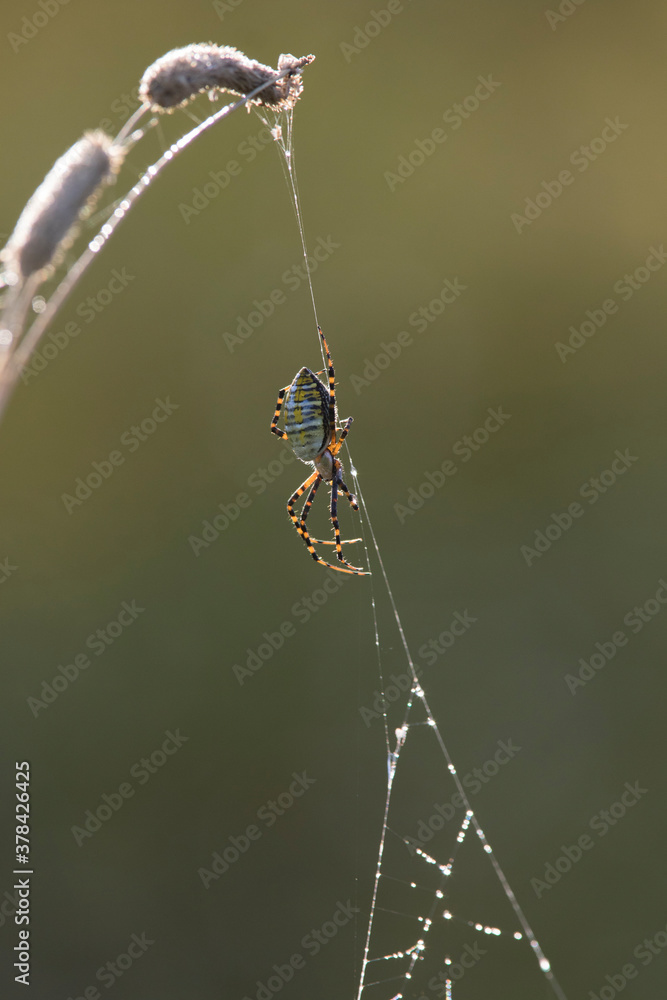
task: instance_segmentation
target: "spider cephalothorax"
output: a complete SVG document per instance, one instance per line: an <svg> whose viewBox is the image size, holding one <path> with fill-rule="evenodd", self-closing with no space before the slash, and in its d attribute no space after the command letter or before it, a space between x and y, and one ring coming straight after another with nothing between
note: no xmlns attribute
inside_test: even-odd
<svg viewBox="0 0 667 1000"><path fill-rule="evenodd" d="M365 575L364 571L348 563L343 557L342 544L356 542L361 539L341 541L337 512L337 498L339 490L343 492L354 510L358 510L357 502L344 483L342 465L337 456L352 423L352 417L347 418L337 437L336 423L335 373L330 353L322 331L318 328L328 363L329 390L306 366L299 371L290 385L280 390L274 415L270 428L272 432L289 443L297 458L314 466L314 470L287 502L287 512L313 558L324 566L344 572ZM334 541L323 541L311 538L306 527L306 520L321 481L331 483L330 514L335 536ZM340 566L325 562L315 550L314 544L334 544L336 551ZM298 516L294 509L295 503L310 488L309 494ZM277 425L283 405L285 410L284 430L279 429Z"/></svg>

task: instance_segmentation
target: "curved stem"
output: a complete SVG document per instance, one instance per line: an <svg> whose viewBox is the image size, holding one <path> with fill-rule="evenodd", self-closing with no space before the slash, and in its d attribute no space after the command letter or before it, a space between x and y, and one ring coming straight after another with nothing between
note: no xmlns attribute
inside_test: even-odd
<svg viewBox="0 0 667 1000"><path fill-rule="evenodd" d="M148 167L140 179L123 199L57 287L43 310L33 322L14 350L6 359L5 365L0 374L0 421L3 416L15 387L31 356L52 320L92 261L108 241L118 225L140 197L169 162L199 136L236 110L244 106L266 88L273 85L279 80L293 73L294 69L290 68L262 84L234 103L223 107L172 144L169 148L155 163ZM119 134L118 139L126 135L148 107L143 105L129 120Z"/></svg>

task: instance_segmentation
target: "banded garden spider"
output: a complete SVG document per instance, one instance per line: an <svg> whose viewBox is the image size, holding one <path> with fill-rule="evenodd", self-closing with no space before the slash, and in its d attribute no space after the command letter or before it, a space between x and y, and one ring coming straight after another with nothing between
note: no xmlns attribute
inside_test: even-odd
<svg viewBox="0 0 667 1000"><path fill-rule="evenodd" d="M306 367L301 368L290 385L280 390L270 430L278 437L288 442L297 458L306 463L313 463L314 470L287 502L287 511L297 531L302 538L314 560L325 567L352 574L368 575L364 570L353 566L344 559L341 545L359 542L360 538L341 541L337 510L338 490L342 490L354 511L359 509L355 498L349 491L342 478L343 470L337 455L353 421L351 416L345 421L338 437L336 430L336 407L334 367L325 337L319 325L318 330L327 357L329 386L328 391L319 378ZM306 520L318 489L323 480L331 484L330 516L334 528L335 540L325 541L311 538L306 527ZM335 545L339 565L325 562L315 550L314 544ZM295 503L310 488L309 493L299 516L294 509ZM277 427L283 403L285 407L284 431Z"/></svg>

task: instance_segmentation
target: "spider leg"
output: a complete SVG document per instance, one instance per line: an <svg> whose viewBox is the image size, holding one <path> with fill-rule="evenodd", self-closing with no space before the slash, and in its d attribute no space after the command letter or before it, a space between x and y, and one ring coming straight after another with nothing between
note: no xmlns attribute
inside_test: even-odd
<svg viewBox="0 0 667 1000"><path fill-rule="evenodd" d="M312 496L316 491L322 478L317 472L313 472L301 485L290 498L287 503L287 511L297 531L303 539L312 555L317 557L305 527L303 515L299 517L294 510L294 506L298 500L308 488L312 486L311 494L308 499L312 504Z"/></svg>
<svg viewBox="0 0 667 1000"><path fill-rule="evenodd" d="M359 509L354 496L350 494L346 486L341 480L338 485L340 486L355 511ZM315 544L332 545L336 545L339 543L335 540L325 540L315 539L311 537L311 541ZM359 538L349 539L338 539L341 545L361 542L363 540L360 536Z"/></svg>
<svg viewBox="0 0 667 1000"><path fill-rule="evenodd" d="M334 446L329 448L333 455L337 454L344 440L348 433L354 418L350 417L345 422L338 440ZM359 508L355 496L351 493L342 479L339 479L338 484L347 498L350 504L356 512Z"/></svg>
<svg viewBox="0 0 667 1000"><path fill-rule="evenodd" d="M309 536L311 541L315 544L320 545L334 545L336 544L335 540L326 540L316 539ZM353 539L341 539L341 545L344 544L358 543L358 542L362 541L362 538L357 538Z"/></svg>
<svg viewBox="0 0 667 1000"><path fill-rule="evenodd" d="M306 525L306 519L320 484L323 480L319 473L315 472L307 478L290 498L287 504L287 511L297 531L300 535L314 560L334 569L338 569L338 567L325 562L317 553L313 544L314 540L310 538ZM298 500L309 487L311 487L309 494L299 516L295 513L294 506Z"/></svg>
<svg viewBox="0 0 667 1000"><path fill-rule="evenodd" d="M355 495L351 494L347 487L345 483L341 479L339 485L349 502L353 510L358 511L359 507Z"/></svg>
<svg viewBox="0 0 667 1000"><path fill-rule="evenodd" d="M318 325L318 331L326 354L328 365L329 397L329 425L331 429L332 435L331 443L335 445L335 416L336 408L335 385L335 376L334 367L327 343L321 328Z"/></svg>
<svg viewBox="0 0 667 1000"><path fill-rule="evenodd" d="M340 449L344 440L348 433L354 418L350 417L345 422L337 441L332 440L331 444L328 446L333 456L336 456Z"/></svg>
<svg viewBox="0 0 667 1000"><path fill-rule="evenodd" d="M277 425L283 405L285 395L290 386L286 386L279 391L275 412L271 423L270 430L272 432L281 439L288 440L288 436L285 431L279 429Z"/></svg>
<svg viewBox="0 0 667 1000"><path fill-rule="evenodd" d="M314 560L324 567L351 574L366 575L364 571L350 566L342 557L342 551L339 556L344 565L337 565L326 562L319 556L314 547L314 540L310 538L305 522L314 498L322 479L319 473L315 472L306 479L288 501L287 506L288 513L297 531L302 538ZM310 491L299 518L294 510L294 506L299 498L310 487Z"/></svg>
<svg viewBox="0 0 667 1000"><path fill-rule="evenodd" d="M337 514L337 503L338 487L340 483L340 470L338 469L331 483L331 492L330 515L334 528L336 552L338 560L345 566L348 567L348 572L353 572L360 575L367 575L363 569L351 565L345 560L343 555L339 524ZM361 539L355 539L356 542ZM345 492L348 492L346 488Z"/></svg>
<svg viewBox="0 0 667 1000"><path fill-rule="evenodd" d="M313 486L301 512L301 525L303 526L316 493L322 480L321 477ZM327 540L316 539L309 535L312 544L334 545L337 541L329 539ZM361 538L340 540L340 544L350 544L362 541ZM347 495L347 488L341 483L342 487Z"/></svg>
<svg viewBox="0 0 667 1000"><path fill-rule="evenodd" d="M322 477L317 473L318 477L314 482L306 500L301 510L300 521L300 527L310 539L311 542L320 544L317 539L312 539L309 535L306 528L305 523L307 517L314 500L316 494L322 481Z"/></svg>

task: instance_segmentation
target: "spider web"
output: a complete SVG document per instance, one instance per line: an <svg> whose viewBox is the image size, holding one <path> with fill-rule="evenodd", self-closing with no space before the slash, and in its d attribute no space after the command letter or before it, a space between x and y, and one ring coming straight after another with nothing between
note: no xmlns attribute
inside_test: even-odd
<svg viewBox="0 0 667 1000"><path fill-rule="evenodd" d="M356 1000L453 1000L537 996L566 998L478 820L428 702L413 661L347 440L345 444L360 510L367 569L371 571L369 539L409 673L403 675L404 699L390 699L383 671L382 638L392 625L379 627L377 602L371 575L371 603L377 653L386 757L386 793ZM308 258L294 157L293 110L279 114L255 111L276 139L298 226L316 326L319 322ZM439 774L423 764L433 758ZM423 800L423 811L416 812L415 800Z"/></svg>
<svg viewBox="0 0 667 1000"><path fill-rule="evenodd" d="M429 994L449 998L501 996L497 967L506 969L502 979L512 996L528 994L542 975L546 994L567 1000L478 820L418 678L354 465L353 480L368 531L412 681L400 725L390 730L388 690L384 680L376 605L373 599L387 754L387 788L375 878L357 1000L424 1000L424 994L413 987L413 981L428 982ZM430 756L439 757L438 797L446 801L433 804L431 777L422 763ZM415 788L429 812L418 819L414 813ZM497 878L497 895L490 895L488 884L491 869ZM525 962L526 942L532 950L537 964ZM395 940L403 943L384 945Z"/></svg>

